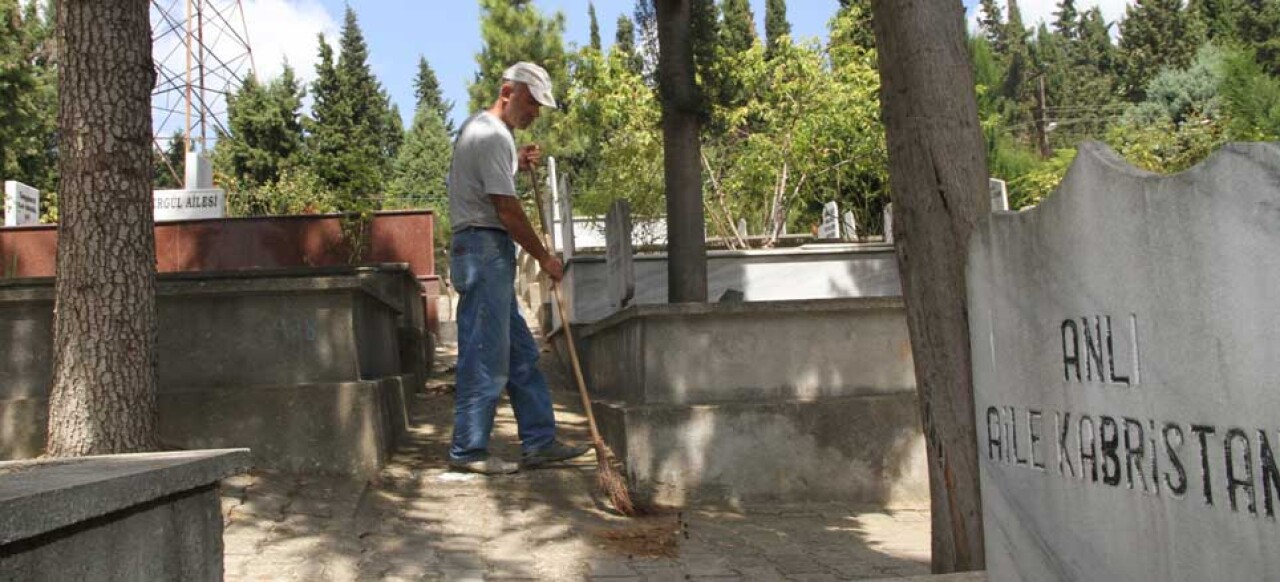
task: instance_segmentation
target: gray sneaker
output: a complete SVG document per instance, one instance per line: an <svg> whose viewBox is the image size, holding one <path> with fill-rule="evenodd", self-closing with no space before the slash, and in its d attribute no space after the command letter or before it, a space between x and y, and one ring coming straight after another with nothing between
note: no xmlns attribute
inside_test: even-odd
<svg viewBox="0 0 1280 582"><path fill-rule="evenodd" d="M536 467L551 463L572 459L583 455L592 449L587 445L581 445L573 446L562 443L557 440L544 449L534 452L526 452L522 454L521 465L527 467Z"/></svg>
<svg viewBox="0 0 1280 582"><path fill-rule="evenodd" d="M488 475L507 474L517 473L519 469L519 464L505 461L497 457L491 456L483 459L471 461L467 461L449 460L449 467L454 470Z"/></svg>

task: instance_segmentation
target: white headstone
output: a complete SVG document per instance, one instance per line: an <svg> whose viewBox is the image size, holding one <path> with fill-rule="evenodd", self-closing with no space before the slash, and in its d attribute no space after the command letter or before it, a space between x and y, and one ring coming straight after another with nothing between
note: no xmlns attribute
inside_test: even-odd
<svg viewBox="0 0 1280 582"><path fill-rule="evenodd" d="M885 205L883 212L883 222L884 242L891 244L894 242L893 233L892 206L892 202Z"/></svg>
<svg viewBox="0 0 1280 582"><path fill-rule="evenodd" d="M1009 211L1009 206L1006 181L990 177L989 182L989 188L991 200L991 206L993 211Z"/></svg>
<svg viewBox="0 0 1280 582"><path fill-rule="evenodd" d="M185 179L184 186L186 190L206 190L213 189L213 175L211 159L206 153L192 152L187 152L185 156Z"/></svg>
<svg viewBox="0 0 1280 582"><path fill-rule="evenodd" d="M609 294L611 307L616 310L626 306L634 296L635 288L635 275L634 268L630 210L628 201L618 199L613 202L606 218L606 260L609 277Z"/></svg>
<svg viewBox="0 0 1280 582"><path fill-rule="evenodd" d="M746 238L748 235L747 231L748 225L746 218L739 218L736 226L738 235L741 237Z"/></svg>
<svg viewBox="0 0 1280 582"><path fill-rule="evenodd" d="M854 241L858 241L858 234L855 215L850 211L846 211L843 215L843 232L845 240Z"/></svg>
<svg viewBox="0 0 1280 582"><path fill-rule="evenodd" d="M1194 169L1166 178L1133 168L1099 143L1085 143L1058 191L1030 212L984 216L971 241L968 257L968 305L987 568L992 582L1016 580L1280 580L1280 311L1275 298L1280 278L1280 144L1231 144Z"/></svg>
<svg viewBox="0 0 1280 582"><path fill-rule="evenodd" d="M827 240L840 238L840 221L838 206L835 201L829 201L823 206L822 222L819 228L818 238Z"/></svg>
<svg viewBox="0 0 1280 582"><path fill-rule="evenodd" d="M19 226L39 224L39 207L40 193L37 189L17 181L4 181L4 226Z"/></svg>
<svg viewBox="0 0 1280 582"><path fill-rule="evenodd" d="M558 205L560 218L559 228L560 232L560 244L563 258L566 262L575 255L576 249L571 189L567 176L560 176L558 191L560 198Z"/></svg>
<svg viewBox="0 0 1280 582"><path fill-rule="evenodd" d="M185 220L224 218L226 213L226 203L225 192L220 189L206 189L202 190L157 190L153 192L155 222Z"/></svg>

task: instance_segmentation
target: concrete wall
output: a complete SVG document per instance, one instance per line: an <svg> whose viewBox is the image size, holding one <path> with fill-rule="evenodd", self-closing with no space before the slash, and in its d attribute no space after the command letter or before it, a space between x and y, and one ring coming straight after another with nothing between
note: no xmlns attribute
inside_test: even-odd
<svg viewBox="0 0 1280 582"><path fill-rule="evenodd" d="M404 399L425 382L429 336L419 328L398 326L422 320L416 282L404 267L300 269L222 274L163 274L158 288L159 332L158 356L160 431L165 443L186 448L248 446L262 466L282 469L371 475L377 471L406 429ZM0 421L0 458L34 457L43 449L52 356L52 282L47 280L0 281ZM417 360L402 360L403 354L418 355Z"/></svg>
<svg viewBox="0 0 1280 582"><path fill-rule="evenodd" d="M817 244L794 248L737 251L712 251L708 253L708 300L714 302L728 289L742 291L745 301L807 300L862 297L899 297L901 291L897 265L892 246L880 244ZM608 302L608 275L604 256L575 256L568 263L564 292L573 314L570 321L581 324L599 321L616 311ZM667 302L667 263L665 254L640 254L635 256L635 305L663 304Z"/></svg>
<svg viewBox="0 0 1280 582"><path fill-rule="evenodd" d="M0 463L0 561L0 581L135 580L221 581L223 577L222 519L217 484L221 478L244 471L248 465L247 450L124 455L18 463Z"/></svg>
<svg viewBox="0 0 1280 582"><path fill-rule="evenodd" d="M910 348L902 302L897 297L804 301L631 307L581 331L587 371L606 441L625 459L630 478L643 499L670 505L738 505L761 501L803 501L830 500L916 506L928 504L928 484Z"/></svg>

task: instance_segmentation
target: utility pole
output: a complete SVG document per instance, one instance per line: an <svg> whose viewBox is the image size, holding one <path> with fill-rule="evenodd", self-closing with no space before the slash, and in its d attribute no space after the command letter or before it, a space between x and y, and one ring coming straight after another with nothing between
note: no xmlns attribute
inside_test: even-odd
<svg viewBox="0 0 1280 582"><path fill-rule="evenodd" d="M1037 106L1035 114L1036 118L1035 122L1037 142L1041 156L1045 159L1052 157L1053 153L1048 140L1047 105L1045 91L1045 79L1042 72L1038 77Z"/></svg>

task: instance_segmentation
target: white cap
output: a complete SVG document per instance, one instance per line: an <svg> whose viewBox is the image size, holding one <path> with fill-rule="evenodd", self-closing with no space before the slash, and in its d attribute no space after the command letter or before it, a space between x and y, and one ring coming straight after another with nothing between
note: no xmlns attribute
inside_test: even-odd
<svg viewBox="0 0 1280 582"><path fill-rule="evenodd" d="M505 81L513 81L523 83L528 87L533 98L543 106L554 108L557 106L552 94L552 85L548 72L540 66L529 62L518 62L505 70L501 78Z"/></svg>

